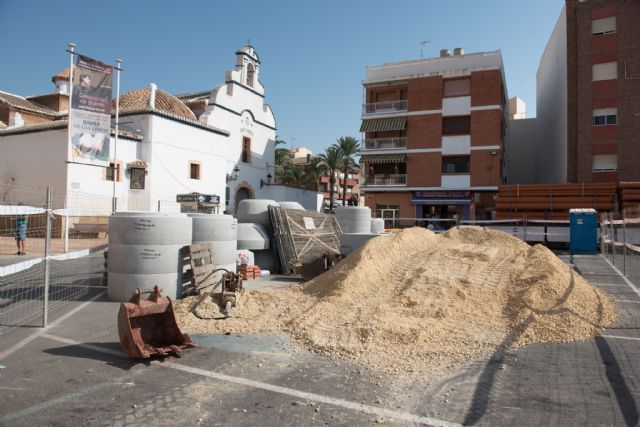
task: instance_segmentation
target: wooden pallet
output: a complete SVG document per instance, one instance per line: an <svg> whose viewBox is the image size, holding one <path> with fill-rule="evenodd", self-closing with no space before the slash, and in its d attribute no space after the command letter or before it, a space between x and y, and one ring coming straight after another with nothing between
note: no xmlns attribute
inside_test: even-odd
<svg viewBox="0 0 640 427"><path fill-rule="evenodd" d="M188 256L188 262L190 266L190 272L191 286L188 290L188 294L197 294L200 289L213 286L216 282L214 271L216 267L211 243L197 243L183 247L183 253L186 259Z"/></svg>

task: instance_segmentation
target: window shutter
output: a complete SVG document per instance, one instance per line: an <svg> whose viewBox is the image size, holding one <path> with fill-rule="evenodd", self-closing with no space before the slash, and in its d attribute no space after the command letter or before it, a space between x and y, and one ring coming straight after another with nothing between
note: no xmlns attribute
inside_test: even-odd
<svg viewBox="0 0 640 427"><path fill-rule="evenodd" d="M602 154L598 155L593 155L593 162L592 171L616 171L618 167L617 154Z"/></svg>
<svg viewBox="0 0 640 427"><path fill-rule="evenodd" d="M592 20L592 35L599 35L611 33L616 31L616 16L608 17L605 18Z"/></svg>
<svg viewBox="0 0 640 427"><path fill-rule="evenodd" d="M618 78L617 69L617 62L609 62L607 63L593 64L592 69L592 81L610 80Z"/></svg>

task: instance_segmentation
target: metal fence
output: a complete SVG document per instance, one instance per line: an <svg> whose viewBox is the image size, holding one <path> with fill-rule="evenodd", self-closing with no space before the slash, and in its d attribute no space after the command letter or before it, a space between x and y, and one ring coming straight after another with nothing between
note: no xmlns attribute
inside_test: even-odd
<svg viewBox="0 0 640 427"><path fill-rule="evenodd" d="M614 212L602 214L600 218L601 230L601 251L603 255L634 283L640 283L640 206L625 209L621 212Z"/></svg>
<svg viewBox="0 0 640 427"><path fill-rule="evenodd" d="M105 253L108 241L108 225L112 207L112 197L73 191L61 191L12 182L0 185L0 339L22 327L35 327L46 326L50 314L63 310L72 302L87 299L106 289ZM131 200L118 204L119 209L170 212L180 212L180 205L172 201L147 202Z"/></svg>
<svg viewBox="0 0 640 427"><path fill-rule="evenodd" d="M94 287L103 287L105 267L104 252L107 245L108 219L111 213L109 198L71 192L56 192L50 189L12 183L0 185L0 339L23 326L47 326L49 314L64 308L68 303L86 298Z"/></svg>

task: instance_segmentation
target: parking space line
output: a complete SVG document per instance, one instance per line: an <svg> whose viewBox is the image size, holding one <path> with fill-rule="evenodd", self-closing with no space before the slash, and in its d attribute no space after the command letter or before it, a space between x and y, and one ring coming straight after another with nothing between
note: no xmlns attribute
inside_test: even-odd
<svg viewBox="0 0 640 427"><path fill-rule="evenodd" d="M622 274L623 273L605 257L603 257L604 261L606 261L609 266L624 280L626 284L634 290L636 294L640 297L640 291L627 277Z"/></svg>
<svg viewBox="0 0 640 427"><path fill-rule="evenodd" d="M172 369L218 380L264 390L297 398L304 399L380 416L415 423L439 426L461 426L461 424L449 422L435 418L428 417L376 407L342 399L275 385L220 373L166 361L153 360L149 363L154 366ZM42 334L42 337L108 354L118 353L122 357L123 354L112 350L62 337L49 334Z"/></svg>
<svg viewBox="0 0 640 427"><path fill-rule="evenodd" d="M627 340L640 341L640 338L632 337L619 336L611 335L600 335L604 338L618 339Z"/></svg>
<svg viewBox="0 0 640 427"><path fill-rule="evenodd" d="M22 348L40 336L46 333L48 329L56 326L79 311L83 309L88 305L101 297L107 292L105 291L99 293L95 296L77 307L71 310L50 324L48 328L42 328L15 344L4 352L0 353L0 360L4 359L18 350Z"/></svg>

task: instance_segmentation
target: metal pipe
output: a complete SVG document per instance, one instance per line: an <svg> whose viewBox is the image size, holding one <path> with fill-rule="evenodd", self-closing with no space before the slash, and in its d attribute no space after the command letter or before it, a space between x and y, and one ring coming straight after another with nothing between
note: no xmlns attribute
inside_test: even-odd
<svg viewBox="0 0 640 427"><path fill-rule="evenodd" d="M114 148L114 155L113 182L112 207L112 212L115 213L117 209L116 184L118 178L119 172L119 168L117 160L117 148L119 129L119 105L120 85L121 59L116 59L116 95L116 102L115 125Z"/></svg>
<svg viewBox="0 0 640 427"><path fill-rule="evenodd" d="M50 267L50 260L51 216L51 209L52 205L51 196L51 187L47 187L46 196L46 231L45 242L44 265L44 278L43 301L43 322L42 327L45 328L48 326L48 313L49 291Z"/></svg>

